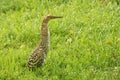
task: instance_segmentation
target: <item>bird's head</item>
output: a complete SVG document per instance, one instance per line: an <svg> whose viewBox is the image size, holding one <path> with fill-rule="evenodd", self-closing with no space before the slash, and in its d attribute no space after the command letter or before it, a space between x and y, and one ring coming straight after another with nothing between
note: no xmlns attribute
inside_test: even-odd
<svg viewBox="0 0 120 80"><path fill-rule="evenodd" d="M60 18L64 18L61 16L55 16L49 15L45 17L44 20L46 22L48 22L50 20Z"/></svg>

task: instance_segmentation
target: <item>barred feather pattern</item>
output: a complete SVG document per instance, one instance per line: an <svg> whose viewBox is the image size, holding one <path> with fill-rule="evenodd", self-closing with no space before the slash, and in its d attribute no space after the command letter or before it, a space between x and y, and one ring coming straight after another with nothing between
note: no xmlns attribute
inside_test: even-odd
<svg viewBox="0 0 120 80"><path fill-rule="evenodd" d="M41 65L45 62L46 56L50 48L50 34L49 29L47 25L47 22L48 24L49 20L59 18L63 18L60 16L53 16L49 15L45 17L42 23L41 32L41 42L37 48L33 51L29 58L28 63L28 67L33 69L34 67L38 67L43 66Z"/></svg>
<svg viewBox="0 0 120 80"><path fill-rule="evenodd" d="M29 68L38 67L42 65L43 62L44 64L44 60L46 56L45 53L45 51L42 46L39 46L30 56L28 63L28 66Z"/></svg>
<svg viewBox="0 0 120 80"><path fill-rule="evenodd" d="M30 56L29 60L28 61L28 67L31 68L43 66L41 65L45 63L46 56L50 48L50 35L49 28L47 26L47 22L45 22L43 21L41 29L41 42L39 46L34 50Z"/></svg>

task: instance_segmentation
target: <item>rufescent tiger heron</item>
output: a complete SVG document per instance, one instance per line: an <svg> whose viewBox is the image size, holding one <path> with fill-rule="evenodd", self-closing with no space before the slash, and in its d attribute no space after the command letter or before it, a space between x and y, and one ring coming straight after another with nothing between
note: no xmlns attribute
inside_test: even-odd
<svg viewBox="0 0 120 80"><path fill-rule="evenodd" d="M47 25L50 20L55 19L62 18L62 16L55 16L50 15L46 16L43 20L41 28L41 41L39 45L32 53L29 58L27 65L30 69L34 69L33 68L42 66L42 65L45 61L46 60L46 56L50 48L50 34L49 29Z"/></svg>

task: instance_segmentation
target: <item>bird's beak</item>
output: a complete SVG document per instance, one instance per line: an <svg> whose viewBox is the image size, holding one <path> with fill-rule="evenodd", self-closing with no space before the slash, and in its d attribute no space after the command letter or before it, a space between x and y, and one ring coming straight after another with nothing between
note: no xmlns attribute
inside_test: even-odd
<svg viewBox="0 0 120 80"><path fill-rule="evenodd" d="M51 19L62 18L64 17L61 16L51 16Z"/></svg>

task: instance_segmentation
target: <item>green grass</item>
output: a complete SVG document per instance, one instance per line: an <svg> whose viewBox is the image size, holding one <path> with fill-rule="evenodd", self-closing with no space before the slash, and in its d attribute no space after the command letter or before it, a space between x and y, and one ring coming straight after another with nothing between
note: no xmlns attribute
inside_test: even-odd
<svg viewBox="0 0 120 80"><path fill-rule="evenodd" d="M56 0L58 1L50 0L0 0L0 80L120 80L120 5L118 4L118 0L112 0L109 2L101 2L98 0ZM49 23L50 30L51 36L51 47L49 52L47 56L46 64L40 68L39 68L34 71L29 71L25 66L27 62L28 58L32 51L33 51L40 41L40 31L41 23L44 17L49 14L63 16L63 19L54 20Z"/></svg>

